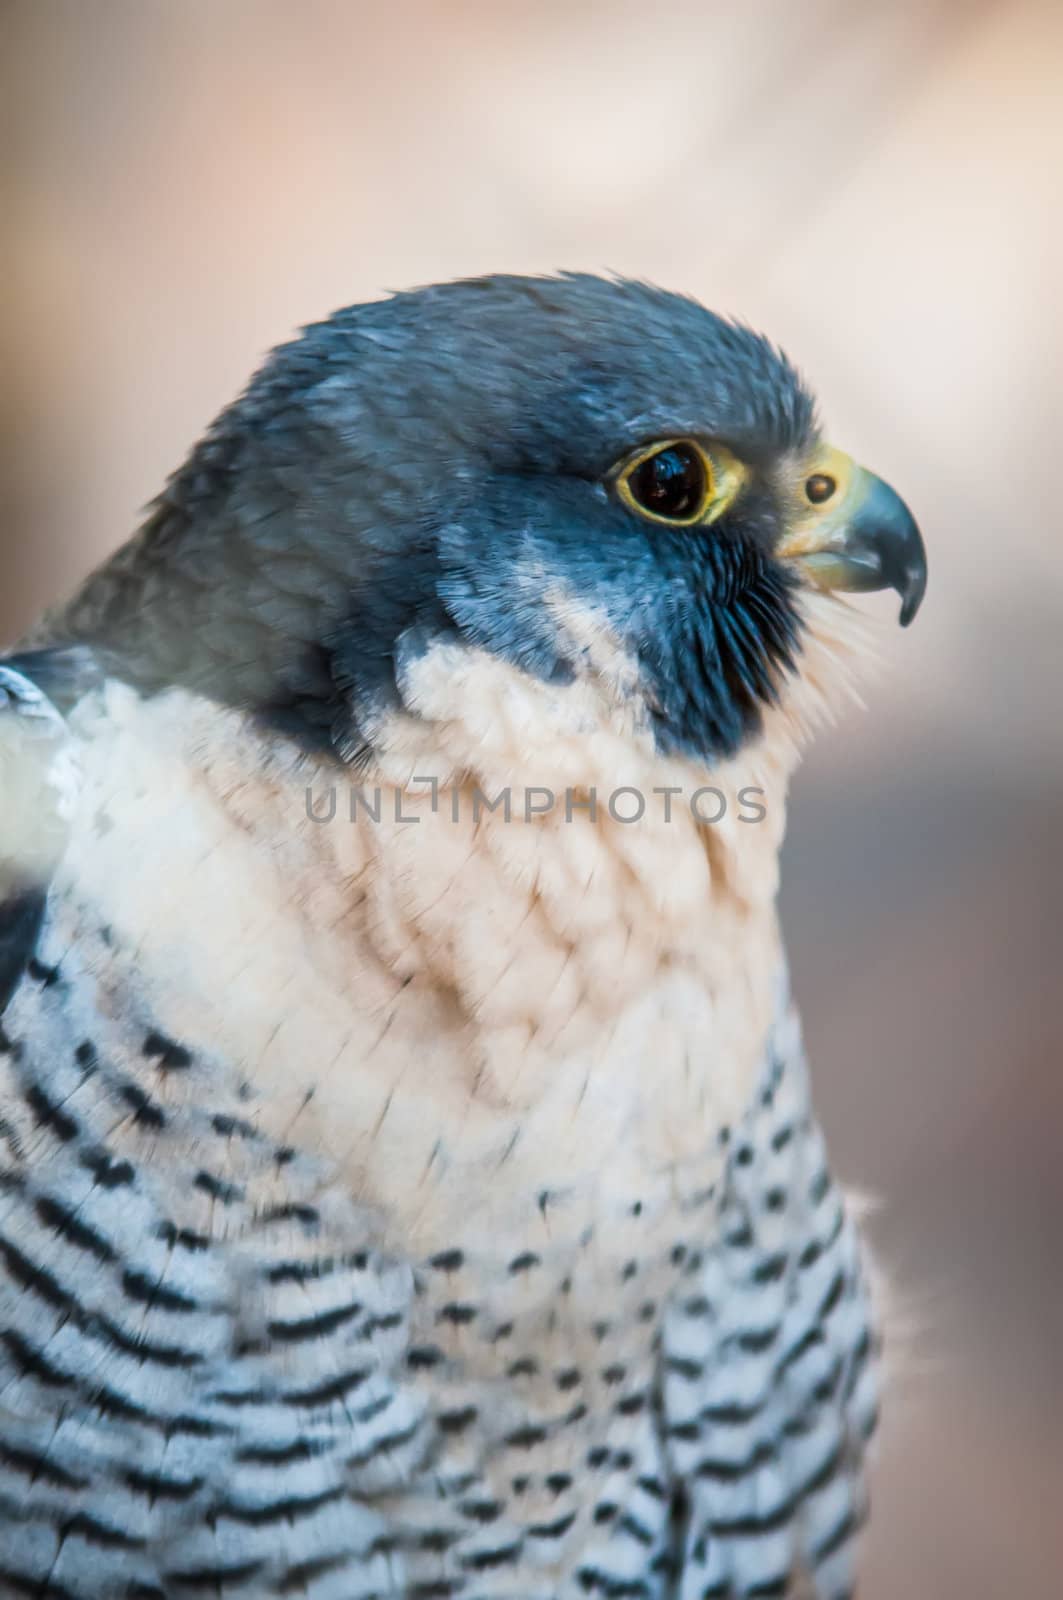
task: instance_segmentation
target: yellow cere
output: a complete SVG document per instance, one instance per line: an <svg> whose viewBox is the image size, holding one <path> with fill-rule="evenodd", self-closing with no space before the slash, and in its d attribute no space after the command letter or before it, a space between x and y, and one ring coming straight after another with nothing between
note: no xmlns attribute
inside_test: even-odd
<svg viewBox="0 0 1063 1600"><path fill-rule="evenodd" d="M863 493L865 473L849 456L831 446L820 445L812 455L791 463L782 487L789 509L785 521L787 529L775 553L784 558L795 558L821 550L826 530L842 523L855 501Z"/></svg>

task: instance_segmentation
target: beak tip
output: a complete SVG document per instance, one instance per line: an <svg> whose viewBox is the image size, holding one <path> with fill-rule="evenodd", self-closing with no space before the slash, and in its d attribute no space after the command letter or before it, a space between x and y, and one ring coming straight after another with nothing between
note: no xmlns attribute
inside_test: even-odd
<svg viewBox="0 0 1063 1600"><path fill-rule="evenodd" d="M893 489L881 480L868 475L871 480L869 492L853 524L857 544L866 540L877 559L882 582L895 590L901 598L899 624L906 629L917 615L925 595L927 583L927 557L922 535L909 509Z"/></svg>
<svg viewBox="0 0 1063 1600"><path fill-rule="evenodd" d="M927 572L925 562L921 562L916 566L909 568L905 575L905 579L899 590L902 602L899 617L900 627L907 628L915 618L921 607L925 595L927 583Z"/></svg>
<svg viewBox="0 0 1063 1600"><path fill-rule="evenodd" d="M914 620L921 605L923 596L923 589L912 591L903 596L899 617L899 623L902 628L907 628Z"/></svg>

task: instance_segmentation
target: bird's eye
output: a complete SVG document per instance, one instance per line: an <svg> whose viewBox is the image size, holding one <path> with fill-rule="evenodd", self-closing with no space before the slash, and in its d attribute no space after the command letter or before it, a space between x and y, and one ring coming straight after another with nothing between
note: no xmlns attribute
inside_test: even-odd
<svg viewBox="0 0 1063 1600"><path fill-rule="evenodd" d="M705 445L692 438L659 439L622 459L609 475L609 485L618 498L644 519L676 527L709 526L731 508L750 480L750 469L722 442L715 440Z"/></svg>
<svg viewBox="0 0 1063 1600"><path fill-rule="evenodd" d="M705 509L711 495L711 469L703 452L693 443L680 440L657 446L636 458L621 476L620 487L623 497L643 513L660 520L686 524L697 521Z"/></svg>

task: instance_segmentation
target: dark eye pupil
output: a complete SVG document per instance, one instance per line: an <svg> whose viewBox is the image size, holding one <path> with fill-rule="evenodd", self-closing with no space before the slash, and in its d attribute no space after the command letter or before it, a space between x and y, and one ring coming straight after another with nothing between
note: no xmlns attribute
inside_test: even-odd
<svg viewBox="0 0 1063 1600"><path fill-rule="evenodd" d="M698 452L691 446L679 444L666 447L638 465L628 481L632 496L643 508L659 516L681 518L692 515L698 508L704 493L705 483L705 470Z"/></svg>

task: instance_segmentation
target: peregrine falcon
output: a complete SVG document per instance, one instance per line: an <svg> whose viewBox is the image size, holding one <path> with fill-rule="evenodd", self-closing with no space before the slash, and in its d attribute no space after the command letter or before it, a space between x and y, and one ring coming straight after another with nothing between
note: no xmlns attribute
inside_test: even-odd
<svg viewBox="0 0 1063 1600"><path fill-rule="evenodd" d="M861 645L844 591L895 588L907 624L926 587L925 549L909 510L887 485L823 441L808 388L775 345L687 299L640 283L572 275L464 280L345 309L276 352L162 491L139 534L0 666L0 1594L54 1600L451 1600L850 1596L877 1400L878 1329L857 1229L827 1162L788 986L774 903L788 779L805 734L844 692Z"/></svg>

